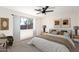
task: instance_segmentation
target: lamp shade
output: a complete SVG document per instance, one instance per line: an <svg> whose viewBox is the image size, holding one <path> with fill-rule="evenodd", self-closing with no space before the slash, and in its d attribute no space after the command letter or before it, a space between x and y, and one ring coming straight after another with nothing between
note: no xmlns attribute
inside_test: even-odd
<svg viewBox="0 0 79 59"><path fill-rule="evenodd" d="M43 28L46 28L46 25L43 25Z"/></svg>
<svg viewBox="0 0 79 59"><path fill-rule="evenodd" d="M74 26L74 29L79 29L79 26Z"/></svg>

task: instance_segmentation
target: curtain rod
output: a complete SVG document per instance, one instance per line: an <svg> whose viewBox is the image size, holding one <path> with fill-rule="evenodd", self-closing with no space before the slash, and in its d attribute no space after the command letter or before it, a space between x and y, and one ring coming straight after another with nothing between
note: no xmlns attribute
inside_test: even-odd
<svg viewBox="0 0 79 59"><path fill-rule="evenodd" d="M25 17L29 18L33 18L34 20L34 17L29 17L31 16L26 17L28 16L23 16L12 14L10 15L14 16Z"/></svg>

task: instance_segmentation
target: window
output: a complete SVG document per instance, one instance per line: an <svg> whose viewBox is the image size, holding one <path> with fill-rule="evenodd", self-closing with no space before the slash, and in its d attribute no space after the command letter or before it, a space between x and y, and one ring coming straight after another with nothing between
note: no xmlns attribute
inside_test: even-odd
<svg viewBox="0 0 79 59"><path fill-rule="evenodd" d="M33 29L33 20L34 19L30 18L21 17L20 29L22 30L29 29Z"/></svg>

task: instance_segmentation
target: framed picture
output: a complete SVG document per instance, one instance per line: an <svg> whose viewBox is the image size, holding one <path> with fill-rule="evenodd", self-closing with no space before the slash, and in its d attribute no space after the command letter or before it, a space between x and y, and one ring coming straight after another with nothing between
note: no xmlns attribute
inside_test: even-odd
<svg viewBox="0 0 79 59"><path fill-rule="evenodd" d="M63 19L59 19L54 21L54 27L57 28L67 28L71 27L71 19L69 18L65 18Z"/></svg>
<svg viewBox="0 0 79 59"><path fill-rule="evenodd" d="M8 30L9 28L9 19L7 18L0 18L0 30Z"/></svg>
<svg viewBox="0 0 79 59"><path fill-rule="evenodd" d="M71 27L71 20L69 19L63 19L62 22L62 27L65 28Z"/></svg>
<svg viewBox="0 0 79 59"><path fill-rule="evenodd" d="M59 19L60 20L55 20L54 23L54 27L56 28L60 28L61 26L61 20Z"/></svg>
<svg viewBox="0 0 79 59"><path fill-rule="evenodd" d="M60 24L59 20L56 20L55 23L55 25L60 25Z"/></svg>

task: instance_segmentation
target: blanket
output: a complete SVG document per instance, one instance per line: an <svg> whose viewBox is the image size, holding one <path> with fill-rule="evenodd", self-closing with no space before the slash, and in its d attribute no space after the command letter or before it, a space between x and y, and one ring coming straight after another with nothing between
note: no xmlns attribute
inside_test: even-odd
<svg viewBox="0 0 79 59"><path fill-rule="evenodd" d="M57 42L57 43L65 45L71 52L73 48L74 48L72 44L67 40L66 40L63 38L54 36L46 35L38 35L40 36L35 36L37 37L45 39L49 41Z"/></svg>

